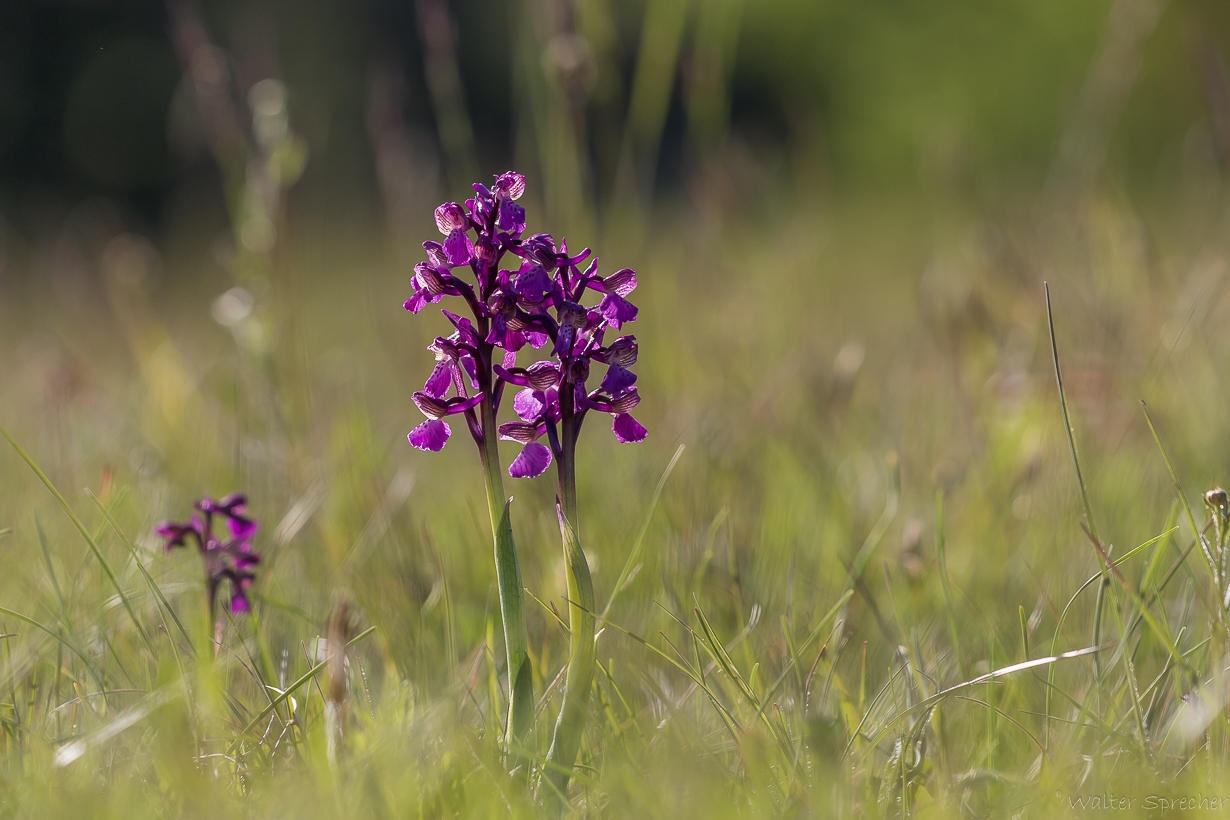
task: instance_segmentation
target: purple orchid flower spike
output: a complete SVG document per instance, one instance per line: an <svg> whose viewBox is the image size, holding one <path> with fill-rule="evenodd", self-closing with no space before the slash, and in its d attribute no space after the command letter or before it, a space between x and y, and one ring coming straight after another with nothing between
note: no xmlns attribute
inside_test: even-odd
<svg viewBox="0 0 1230 820"><path fill-rule="evenodd" d="M468 234L470 225L465 210L459 204L450 202L439 206L435 212L435 220L439 231L447 237L442 247L448 264L455 267L468 264L474 255L474 245Z"/></svg>
<svg viewBox="0 0 1230 820"><path fill-rule="evenodd" d="M637 318L638 309L627 299L637 286L636 272L625 268L603 278L589 248L572 254L566 241L544 233L528 234L525 208L518 204L527 187L523 175L510 171L496 177L490 186L475 183L473 198L439 205L434 220L445 240L424 242L427 259L414 266L413 293L403 306L413 314L450 296L464 303L467 315L441 310L454 330L446 337L438 335L429 347L437 362L413 400L426 419L408 434L409 444L424 451L440 451L452 437L448 416L462 415L479 451L485 475L507 652L510 699L507 739L523 739L533 719L534 704L528 670L521 581L503 488L498 445L500 438L523 445L507 472L514 478L538 477L556 464L563 515L576 527L575 448L582 422L591 411L612 414L612 430L620 443L645 440L646 428L629 414L639 401L633 367L638 351L635 337L626 334L605 345L607 329L619 330ZM500 406L507 385L520 387L512 403L519 420L498 424ZM526 348L549 351L549 357L520 368L516 359ZM579 571L589 579L582 555ZM600 379L590 369L605 366Z"/></svg>
<svg viewBox="0 0 1230 820"><path fill-rule="evenodd" d="M526 224L525 209L516 203L526 191L525 177L512 171L495 178L490 187L474 184L474 196L463 204L447 202L435 210L435 221L445 241L423 243L428 258L414 267L413 293L403 306L413 314L450 296L466 305L456 313L442 310L454 330L448 337L438 336L429 348L437 360L424 385L412 398L426 419L407 435L410 445L425 451L440 451L452 437L448 416L461 415L481 455L495 548L495 560L505 638L510 698L506 738L522 741L533 721L534 705L524 620L522 587L499 460L498 413L506 382L500 373L517 370L517 352L525 347L539 348L556 339L556 324L546 311L553 283L546 269L528 260L521 243ZM514 467L517 474L539 474L547 467L532 460L539 453L533 450ZM542 261L554 271L558 254L550 241L542 246ZM517 270L500 270L505 258L516 259Z"/></svg>
<svg viewBox="0 0 1230 820"><path fill-rule="evenodd" d="M247 593L255 578L254 567L261 562L260 555L252 550L251 542L260 525L244 513L247 502L245 495L233 493L217 501L207 496L193 503L196 510L189 521L184 523L165 521L155 527L155 533L166 541L165 547L168 552L177 547L187 547L190 540L196 544L204 562L209 612L212 621L218 589L225 579L231 584L231 612L236 614L251 612L251 606ZM224 518L231 537L224 540L213 533L214 517Z"/></svg>
<svg viewBox="0 0 1230 820"><path fill-rule="evenodd" d="M590 410L612 414L612 429L619 443L642 442L648 435L646 428L629 413L641 399L635 387L636 375L631 371L639 352L635 336L625 335L604 346L606 328L619 329L636 318L638 310L626 297L638 286L635 271L625 268L605 277L598 275L596 258L581 272L578 265L591 257L588 250L571 258L563 241L558 250L551 236L536 233L524 242L518 252L524 258L517 282L529 280L517 295L525 302L537 302L541 293L546 301L536 318L554 340L549 369L541 362L523 370L496 371L504 382L535 387L539 396L551 390L549 402L532 419L516 408L523 422L501 426L501 437L522 442L526 447L508 472L515 477L537 477L551 462L543 456L537 439L545 433L551 443L550 454L564 469L571 469L571 457L582 422ZM607 366L597 389L586 390L593 362ZM598 306L586 307L581 301L589 289L603 296ZM531 435L526 425L532 425L537 432Z"/></svg>
<svg viewBox="0 0 1230 820"><path fill-rule="evenodd" d="M591 411L611 414L615 439L621 443L642 442L649 433L630 413L641 400L632 368L640 351L635 336L623 335L606 345L607 329L619 330L637 318L638 308L627 298L638 286L635 271L625 268L605 277L598 274L598 261L588 249L572 256L564 239L557 244L549 234L533 234L510 251L523 260L513 282L518 325L545 334L552 342L549 359L524 367L496 366L497 390L510 383L521 387L512 404L520 420L499 425L500 437L524 445L507 472L514 478L538 477L554 463L560 492L557 499L569 593L578 597L569 603L570 657L563 702L547 758L554 766L548 776L557 790L563 794L578 751L593 670L593 588L584 551L580 548L576 487L576 445L583 422ZM602 296L597 305L585 300L590 290ZM606 366L600 380L594 366ZM598 381L592 390L586 383Z"/></svg>

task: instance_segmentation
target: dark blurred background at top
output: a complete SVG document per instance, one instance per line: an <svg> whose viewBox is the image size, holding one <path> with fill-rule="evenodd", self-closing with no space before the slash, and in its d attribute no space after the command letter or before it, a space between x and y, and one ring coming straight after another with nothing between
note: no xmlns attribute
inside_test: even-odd
<svg viewBox="0 0 1230 820"><path fill-rule="evenodd" d="M395 225L410 213L421 222L439 197L462 198L469 182L515 166L535 178L548 216L574 228L606 227L662 204L766 218L807 198L952 196L985 208L1058 185L1079 187L1110 178L1119 188L1164 194L1192 176L1220 177L1230 152L1230 5L1214 0L1002 0L996 3L940 0L411 0L207 2L136 0L6 0L0 6L0 218L10 238L34 243L83 202L105 200L119 209L130 228L157 237L184 220L198 225L234 223L244 163L272 153L282 131L294 137L286 207L309 223L333 226ZM281 113L262 143L260 118L275 108Z"/></svg>

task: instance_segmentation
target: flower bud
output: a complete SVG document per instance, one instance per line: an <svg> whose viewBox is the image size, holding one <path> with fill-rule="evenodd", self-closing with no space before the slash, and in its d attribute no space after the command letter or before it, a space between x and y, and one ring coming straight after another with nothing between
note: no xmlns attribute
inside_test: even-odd
<svg viewBox="0 0 1230 820"><path fill-rule="evenodd" d="M498 248L489 238L483 235L475 243L475 256L481 261L489 265L495 264L498 254Z"/></svg>
<svg viewBox="0 0 1230 820"><path fill-rule="evenodd" d="M544 391L557 385L559 380L559 369L555 364L549 361L539 361L529 366L526 370L530 386Z"/></svg>
<svg viewBox="0 0 1230 820"><path fill-rule="evenodd" d="M448 263L448 259L441 243L434 241L423 242L423 246L432 265L442 265L446 266Z"/></svg>
<svg viewBox="0 0 1230 820"><path fill-rule="evenodd" d="M557 312L558 318L558 322L561 327L568 326L576 328L582 327L586 324L587 314L587 309L577 303L565 301L560 304Z"/></svg>
<svg viewBox="0 0 1230 820"><path fill-rule="evenodd" d="M639 350L635 336L622 336L615 340L606 350L607 362L627 368L636 363Z"/></svg>
<svg viewBox="0 0 1230 820"><path fill-rule="evenodd" d="M510 290L503 288L498 288L487 298L487 305L493 315L502 315L507 319L515 317L516 313L516 299L514 295Z"/></svg>
<svg viewBox="0 0 1230 820"><path fill-rule="evenodd" d="M635 270L624 268L602 279L602 284L605 291L609 293L614 293L620 296L628 296L636 287L637 283Z"/></svg>
<svg viewBox="0 0 1230 820"><path fill-rule="evenodd" d="M435 210L435 220L438 228L442 234L448 235L454 231L466 229L468 225L464 208L455 202L449 202L441 205Z"/></svg>
<svg viewBox="0 0 1230 820"><path fill-rule="evenodd" d="M415 267L416 273L416 277L421 287L433 296L438 296L446 293L447 289L442 278L437 270L432 266L426 263L420 263Z"/></svg>
<svg viewBox="0 0 1230 820"><path fill-rule="evenodd" d="M612 399L610 403L613 412L620 413L627 413L639 404L640 398L634 386L622 395Z"/></svg>
<svg viewBox="0 0 1230 820"><path fill-rule="evenodd" d="M526 445L539 437L538 425L524 422L507 422L499 426L498 430L501 439L515 441Z"/></svg>
<svg viewBox="0 0 1230 820"><path fill-rule="evenodd" d="M437 361L456 360L460 354L455 344L449 340L442 337L437 336L433 343L426 348L434 354Z"/></svg>
<svg viewBox="0 0 1230 820"><path fill-rule="evenodd" d="M582 357L576 357L570 363L567 381L576 384L583 384L589 376L590 366L589 359Z"/></svg>
<svg viewBox="0 0 1230 820"><path fill-rule="evenodd" d="M526 186L525 177L517 172L507 172L498 176L492 187L492 192L499 200L517 200L523 194Z"/></svg>
<svg viewBox="0 0 1230 820"><path fill-rule="evenodd" d="M526 239L522 246L527 258L543 268L546 272L550 273L554 271L557 265L557 256L553 238L547 234L536 234Z"/></svg>
<svg viewBox="0 0 1230 820"><path fill-rule="evenodd" d="M413 394L412 399L416 405L424 415L431 419L439 419L445 417L450 412L447 403L443 400L435 398L424 392L420 391Z"/></svg>

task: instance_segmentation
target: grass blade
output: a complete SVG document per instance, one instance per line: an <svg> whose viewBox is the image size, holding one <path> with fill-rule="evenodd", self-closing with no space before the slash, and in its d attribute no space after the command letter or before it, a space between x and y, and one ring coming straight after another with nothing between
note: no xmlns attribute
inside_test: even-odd
<svg viewBox="0 0 1230 820"><path fill-rule="evenodd" d="M295 691L313 678L316 674L327 666L328 660L319 663L314 666L271 699L270 703L247 724L232 743L227 754L231 754L241 741L243 735L247 735L253 728L264 720L283 702ZM348 649L376 631L376 626L371 626L351 639L346 645Z"/></svg>
<svg viewBox="0 0 1230 820"><path fill-rule="evenodd" d="M875 748L885 735L908 717L922 710L932 708L948 697L970 688L992 682L996 679L1038 667L1051 665L1059 661L1091 655L1105 650L1110 646L1097 646L1063 653L1059 655L1040 658L1000 668L948 688L918 702L903 711L885 723L871 740L868 748ZM858 735L857 734L851 736L850 745Z"/></svg>
<svg viewBox="0 0 1230 820"><path fill-rule="evenodd" d="M90 490L86 488L86 493L93 501L122 542L128 549L136 566L161 607L168 613L184 638L187 646L195 658L195 650L190 637L175 611L170 605L160 588L141 561L137 547L122 531L112 515L99 498Z"/></svg>
<svg viewBox="0 0 1230 820"><path fill-rule="evenodd" d="M89 548L102 567L115 589L131 619L137 632L152 655L157 654L152 642L141 626L131 602L125 593L117 577L99 548L95 540L63 496L32 459L9 434L4 428L0 427L0 431L19 455L31 468L57 500L86 542Z"/></svg>
<svg viewBox="0 0 1230 820"><path fill-rule="evenodd" d="M105 689L105 684L102 677L95 668L90 658L70 640L58 632L36 620L10 609L0 606L0 614L6 615L36 628L55 639L81 659L99 684L100 688Z"/></svg>
<svg viewBox="0 0 1230 820"><path fill-rule="evenodd" d="M1098 537L1098 531L1094 522L1086 485L1080 465L1074 436L1074 432L1067 404L1059 360L1049 289L1049 284L1044 282L1045 297L1049 332L1052 351L1054 368L1067 441L1077 478L1083 509L1087 524L1094 537Z"/></svg>
<svg viewBox="0 0 1230 820"><path fill-rule="evenodd" d="M1067 442L1072 459L1080 493L1085 521L1094 538L1099 536L1094 520L1086 486L1081 469L1065 393L1059 359L1048 283L1044 282L1044 286L1049 335L1051 344L1055 374ZM1106 584L1099 586L1095 604L1094 621L1091 644L1097 646L1101 641L1101 625ZM1092 659L1095 681L1100 681L1100 670L1096 656Z"/></svg>
<svg viewBox="0 0 1230 820"><path fill-rule="evenodd" d="M604 619L609 612L617 595L621 592L640 556L644 539L657 506L665 484L683 453L686 445L680 444L659 480L652 496L647 514L629 555L612 590L609 600L599 617Z"/></svg>
<svg viewBox="0 0 1230 820"><path fill-rule="evenodd" d="M1218 583L1219 576L1216 563L1210 551L1208 544L1196 522L1183 490L1182 486L1161 442L1160 437L1152 420L1145 402L1141 400L1141 406L1151 433L1158 447L1169 473L1190 526L1201 546L1211 576L1215 584Z"/></svg>

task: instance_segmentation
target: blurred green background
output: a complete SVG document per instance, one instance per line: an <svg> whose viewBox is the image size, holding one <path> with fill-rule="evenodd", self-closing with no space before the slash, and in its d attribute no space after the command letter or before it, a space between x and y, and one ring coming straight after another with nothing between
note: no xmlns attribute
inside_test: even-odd
<svg viewBox="0 0 1230 820"><path fill-rule="evenodd" d="M648 529L642 568L611 617L646 636L670 627L650 600L686 614L695 594L728 636L762 608L756 658L777 671L787 650L779 619L805 634L843 590L850 561L880 520L887 527L846 626L869 650L876 690L906 631L953 676L935 553L935 492L946 492L948 564L958 595L966 658L1020 659L1020 614L1048 645L1059 607L1099 565L1078 529L1080 509L1057 401L1041 291L1049 280L1078 440L1103 538L1126 549L1163 531L1174 495L1136 401L1146 399L1190 492L1224 481L1230 456L1227 172L1230 168L1230 5L1212 0L997 0L644 0L404 0L253 2L10 0L0 5L0 418L93 528L103 522L81 488L118 502L116 516L176 603L200 594L195 557L155 555L153 521L185 516L191 498L243 488L264 525L261 624L276 655L319 632L340 588L378 628L372 684L392 693L407 682L442 697L465 676L485 639L493 584L478 465L463 435L438 456L412 450L404 436L421 418L409 399L431 369L426 347L445 320L401 310L421 241L437 238L431 209L508 168L527 174L529 226L595 249L606 271L636 267L644 445L620 446L594 421L581 444L580 514L600 602L605 600L648 511L653 488L679 445L686 446ZM53 575L85 577L85 547L23 462L0 451L0 600L23 612L51 612ZM508 484L527 587L547 601L564 594L549 478ZM106 585L82 583L71 602L79 620L124 633ZM548 613L530 613L539 676L550 683L566 648ZM972 756L996 755L974 711L967 729ZM1029 749L1004 743L999 764L1026 769ZM1084 624L1060 648L1087 644ZM648 662L625 640L629 666Z"/></svg>

